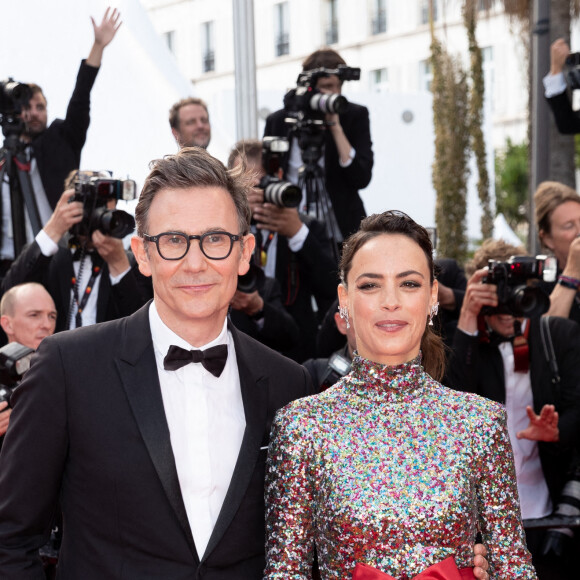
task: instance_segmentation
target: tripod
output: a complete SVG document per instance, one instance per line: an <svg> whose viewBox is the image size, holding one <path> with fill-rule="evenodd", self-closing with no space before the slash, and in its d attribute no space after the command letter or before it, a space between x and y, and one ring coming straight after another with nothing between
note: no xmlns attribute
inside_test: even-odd
<svg viewBox="0 0 580 580"><path fill-rule="evenodd" d="M339 245L343 238L337 222L329 195L325 187L325 176L323 168L319 165L319 161L322 156L322 147L324 143L326 126L325 121L311 120L297 122L292 129L297 135L299 147L301 151L303 164L299 171L299 187L306 192L306 196L309 214L314 207L315 217L325 225L327 233L331 241L333 255L337 263L339 259Z"/></svg>
<svg viewBox="0 0 580 580"><path fill-rule="evenodd" d="M0 183L3 184L6 177L9 179L11 214L14 244L14 257L18 256L27 242L25 224L25 210L27 211L33 234L36 235L42 227L39 213L30 178L30 163L27 159L25 151L26 144L20 141L23 128L23 123L19 117L11 116L4 116L2 123L2 130L5 138L3 146L0 150Z"/></svg>

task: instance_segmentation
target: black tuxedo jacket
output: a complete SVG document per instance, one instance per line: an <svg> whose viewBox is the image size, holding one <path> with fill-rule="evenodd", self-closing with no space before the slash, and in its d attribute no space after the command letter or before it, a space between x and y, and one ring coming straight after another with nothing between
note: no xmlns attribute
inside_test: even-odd
<svg viewBox="0 0 580 580"><path fill-rule="evenodd" d="M340 122L347 138L356 152L355 158L348 167L340 167L338 152L330 131L326 130L324 153L324 160L326 188L332 202L337 221L344 238L358 230L361 221L366 215L363 203L358 191L368 186L372 177L373 157L369 115L368 108L349 102L345 113L340 115ZM279 110L269 116L266 121L264 136L275 136L291 138L290 125L283 120L288 116L285 110ZM288 165L288 153L283 157L283 168L285 173Z"/></svg>
<svg viewBox="0 0 580 580"><path fill-rule="evenodd" d="M338 281L337 265L332 257L330 243L323 225L317 220L301 214L301 219L309 227L309 232L302 248L297 252L292 252L288 245L288 239L283 236L277 236L276 255L276 279L281 283L283 303L298 325L300 334L299 346L284 352L286 355L299 362L316 356L316 337L318 330L318 318L313 309L312 297L315 298L321 317L325 313L336 296Z"/></svg>
<svg viewBox="0 0 580 580"><path fill-rule="evenodd" d="M47 129L32 141L32 148L48 201L53 209L64 191L64 181L70 171L80 168L81 151L85 143L86 137L90 122L90 93L99 69L86 64L83 59L78 74L74 90L68 105L65 119L55 119Z"/></svg>
<svg viewBox="0 0 580 580"><path fill-rule="evenodd" d="M530 319L529 346L530 374L534 410L538 415L544 404L554 404L559 414L560 441L556 443L539 442L540 457L544 474L554 506L558 503L559 494L566 480L573 449L577 445L580 432L580 326L565 318L550 317L549 324L561 381L558 388L552 382L553 376L543 350L538 319ZM452 359L448 367L446 384L459 390L476 393L503 404L506 400L503 359L497 346L481 343L478 337L471 337L457 329L454 336Z"/></svg>
<svg viewBox="0 0 580 580"><path fill-rule="evenodd" d="M230 327L235 344L246 423L242 444L228 493L204 555L198 558L182 497L165 416L146 306L130 317L54 335L43 341L25 378L13 397L13 414L0 459L0 577L21 580L43 578L36 552L46 542L57 498L62 503L64 537L59 562L59 578L90 580L138 579L179 580L262 580L264 564L264 470L271 423L276 410L290 401L313 392L307 370Z"/></svg>
<svg viewBox="0 0 580 580"><path fill-rule="evenodd" d="M71 300L71 280L74 275L72 254L68 248L60 247L55 255L47 257L43 255L37 242L35 241L23 250L6 274L2 282L2 292L18 284L28 282L37 282L45 286L55 303L57 314L56 332L68 329L68 316ZM103 263L97 299L97 322L104 322L130 315L144 305L148 298L147 293L148 279L141 275L135 262L130 254L131 270L116 284L112 286L107 263Z"/></svg>
<svg viewBox="0 0 580 580"><path fill-rule="evenodd" d="M580 133L580 113L573 110L570 101L567 91L546 99L554 116L554 119L559 132L563 134L573 134Z"/></svg>

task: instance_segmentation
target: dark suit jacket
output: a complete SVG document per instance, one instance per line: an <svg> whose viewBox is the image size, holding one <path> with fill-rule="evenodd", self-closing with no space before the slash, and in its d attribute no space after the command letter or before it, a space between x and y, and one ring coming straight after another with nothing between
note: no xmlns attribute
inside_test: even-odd
<svg viewBox="0 0 580 580"><path fill-rule="evenodd" d="M559 132L563 134L573 134L580 133L580 113L572 109L571 102L566 90L562 93L546 99L554 116L554 119Z"/></svg>
<svg viewBox="0 0 580 580"><path fill-rule="evenodd" d="M312 297L316 298L320 319L336 296L338 281L337 266L331 255L330 242L327 237L325 229L320 222L302 214L301 219L309 228L309 233L301 250L293 253L288 246L288 239L283 236L277 236L276 257L276 277L282 289L282 297L287 310L297 322L300 333L300 341L297 347L283 353L299 362L316 356L316 338L319 321L312 305Z"/></svg>
<svg viewBox="0 0 580 580"><path fill-rule="evenodd" d="M14 410L0 459L0 577L23 580L43 578L36 552L46 541L56 500L60 495L65 529L59 564L59 577L83 580L145 579L152 580L261 580L264 566L264 470L271 423L276 410L294 399L311 393L312 385L305 369L232 328L247 426L230 486L204 557L198 558L181 493L161 393L150 330L147 306L128 318L53 335L43 341L24 380L13 397Z"/></svg>
<svg viewBox="0 0 580 580"><path fill-rule="evenodd" d="M2 282L2 291L4 292L15 285L26 282L38 282L45 286L55 303L58 315L55 332L68 329L68 316L71 300L71 279L74 275L72 255L68 248L60 247L55 255L48 257L43 255L37 242L35 241L24 249L8 271ZM147 300L144 290L149 282L141 275L135 262L130 255L131 270L115 285L111 284L107 263L103 264L97 300L97 322L103 322L130 315L140 308Z"/></svg>
<svg viewBox="0 0 580 580"><path fill-rule="evenodd" d="M326 188L332 202L337 221L344 238L358 230L361 220L366 214L362 200L357 191L368 186L372 177L373 155L368 108L353 103L349 103L345 112L340 115L340 122L347 138L356 152L356 156L350 165L344 168L340 166L337 149L330 131L326 130L324 153L324 160ZM290 125L283 120L288 116L285 110L280 110L267 117L264 136L290 137ZM286 173L288 163L288 153L283 160L283 168Z"/></svg>
<svg viewBox="0 0 580 580"><path fill-rule="evenodd" d="M559 414L560 443L539 443L539 450L544 474L554 505L558 502L560 492L565 481L573 447L577 445L580 432L580 326L567 319L550 317L549 324L561 381L559 389L552 384L552 374L543 351L538 319L530 319L529 352L531 385L535 412L539 413L544 404L554 404ZM454 335L453 356L448 369L446 384L459 390L476 393L498 402L505 404L505 392L503 360L498 347L480 342L478 337L471 337L458 330Z"/></svg>
<svg viewBox="0 0 580 580"><path fill-rule="evenodd" d="M81 151L85 143L87 131L90 123L90 93L99 69L86 64L83 59L78 74L74 90L68 105L65 119L55 119L47 129L32 141L32 147L38 166L39 171L48 200L53 210L64 190L63 183L70 171L80 168Z"/></svg>

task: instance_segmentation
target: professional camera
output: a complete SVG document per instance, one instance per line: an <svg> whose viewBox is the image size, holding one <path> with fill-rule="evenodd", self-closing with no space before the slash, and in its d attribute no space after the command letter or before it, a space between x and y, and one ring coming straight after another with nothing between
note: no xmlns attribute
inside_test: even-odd
<svg viewBox="0 0 580 580"><path fill-rule="evenodd" d="M35 350L15 342L6 345L0 349L0 403L5 401L10 404L10 398L14 390L19 383L23 375L28 369L30 365L30 358Z"/></svg>
<svg viewBox="0 0 580 580"><path fill-rule="evenodd" d="M0 81L0 115L4 116L17 115L21 113L23 107L27 106L32 96L32 92L29 85L17 82L10 78L6 80Z"/></svg>
<svg viewBox="0 0 580 580"><path fill-rule="evenodd" d="M257 265L250 261L250 268L246 274L238 276L237 290L247 294L250 294L262 287L265 276L264 271Z"/></svg>
<svg viewBox="0 0 580 580"><path fill-rule="evenodd" d="M301 189L289 182L280 180L278 176L281 164L282 155L289 151L289 144L287 138L277 137L264 137L262 144L262 164L265 174L260 181L259 187L264 190L264 201L271 203L279 207L289 207L291 208L299 206L302 198L302 194Z"/></svg>
<svg viewBox="0 0 580 580"><path fill-rule="evenodd" d="M331 355L328 361L328 364L325 373L321 380L320 393L333 385L342 377L349 373L351 369L351 361L342 354L336 352Z"/></svg>
<svg viewBox="0 0 580 580"><path fill-rule="evenodd" d="M70 233L74 236L82 236L89 237L96 229L106 235L121 239L135 230L135 219L125 211L107 208L108 202L121 200L128 201L135 199L136 193L136 185L134 180L128 180L109 179L96 176L81 175L74 183L75 193L70 202L79 201L83 203L83 218L81 222L72 226Z"/></svg>
<svg viewBox="0 0 580 580"><path fill-rule="evenodd" d="M489 284L495 284L497 287L498 307L484 307L481 312L486 315L495 314L510 314L517 317L539 317L549 309L550 303L548 295L539 287L527 285L528 280L543 280L548 283L556 280L557 263L555 258L540 255L535 257L527 256L511 256L507 262L489 260L488 267L489 271L483 282Z"/></svg>
<svg viewBox="0 0 580 580"><path fill-rule="evenodd" d="M575 53L571 53L566 57L565 62L567 67L566 76L568 84L571 89L580 89L580 53L576 52Z"/></svg>
<svg viewBox="0 0 580 580"><path fill-rule="evenodd" d="M284 106L290 117L298 120L310 119L323 121L327 113L339 114L344 112L348 103L347 99L339 93L327 94L321 93L316 87L319 79L335 74L341 81L360 80L360 69L341 65L335 69L319 68L300 73L297 80L297 88L291 90L284 96Z"/></svg>

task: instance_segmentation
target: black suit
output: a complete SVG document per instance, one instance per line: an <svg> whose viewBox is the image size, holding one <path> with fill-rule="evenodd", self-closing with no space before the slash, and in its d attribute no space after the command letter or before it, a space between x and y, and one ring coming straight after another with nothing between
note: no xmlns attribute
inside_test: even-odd
<svg viewBox="0 0 580 580"><path fill-rule="evenodd" d="M546 99L554 116L554 119L559 132L563 134L573 134L580 133L580 113L573 110L570 101L567 91Z"/></svg>
<svg viewBox="0 0 580 580"><path fill-rule="evenodd" d="M534 410L538 415L545 404L554 404L559 414L560 443L539 443L539 451L544 475L554 506L558 503L560 492L565 481L573 447L577 445L580 432L580 326L567 319L551 317L549 322L561 383L557 389L552 382L552 374L543 351L538 319L530 319L529 346L530 373ZM471 337L457 329L454 336L453 355L447 371L447 384L459 390L476 393L503 404L506 398L505 391L503 359L497 346L481 343L478 337Z"/></svg>
<svg viewBox="0 0 580 580"><path fill-rule="evenodd" d="M90 93L99 69L86 64L83 59L78 74L74 90L68 105L65 119L57 119L52 122L49 127L32 141L32 147L47 198L52 209L54 209L63 191L64 181L70 171L80 168L81 151L85 143L86 137L90 122Z"/></svg>
<svg viewBox="0 0 580 580"><path fill-rule="evenodd" d="M280 283L284 304L299 326L300 340L296 348L283 353L299 362L316 356L316 337L318 330L318 320L312 305L312 297L314 296L321 316L325 313L336 295L338 281L337 266L331 255L331 247L324 228L320 222L302 214L301 219L309 227L309 233L300 251L294 253L290 250L287 237L277 235L276 256L276 278Z"/></svg>
<svg viewBox="0 0 580 580"><path fill-rule="evenodd" d="M356 154L351 164L347 167L340 167L338 152L330 131L326 131L324 148L325 186L332 202L338 224L344 238L358 230L361 221L366 215L363 203L358 191L368 186L372 176L373 156L368 108L353 103L349 103L344 114L340 114L340 123L349 142L355 150ZM269 116L266 122L264 136L290 137L290 125L283 120L288 116L285 110L279 110ZM283 168L285 173L288 166L288 153L283 158Z"/></svg>
<svg viewBox="0 0 580 580"><path fill-rule="evenodd" d="M14 397L14 409L0 460L0 577L37 580L42 575L34 553L46 541L54 504L60 493L65 529L59 564L59 577L84 580L143 579L261 580L264 566L264 470L271 423L276 410L292 400L310 393L313 388L305 369L230 327L235 343L246 425L239 456L224 503L201 562L198 558L181 493L160 388L149 323L148 306L128 318L58 334L43 341L26 376Z"/></svg>
<svg viewBox="0 0 580 580"><path fill-rule="evenodd" d="M74 275L72 254L68 248L60 247L55 255L47 257L43 255L37 242L35 241L24 249L8 271L2 282L2 291L4 292L15 285L26 282L37 282L44 285L54 301L58 314L55 332L68 329L68 315L71 302L71 279ZM97 322L104 322L132 314L146 302L146 290L150 282L141 275L134 260L130 260L131 270L116 284L112 286L107 263L103 264L99 283L97 302Z"/></svg>

